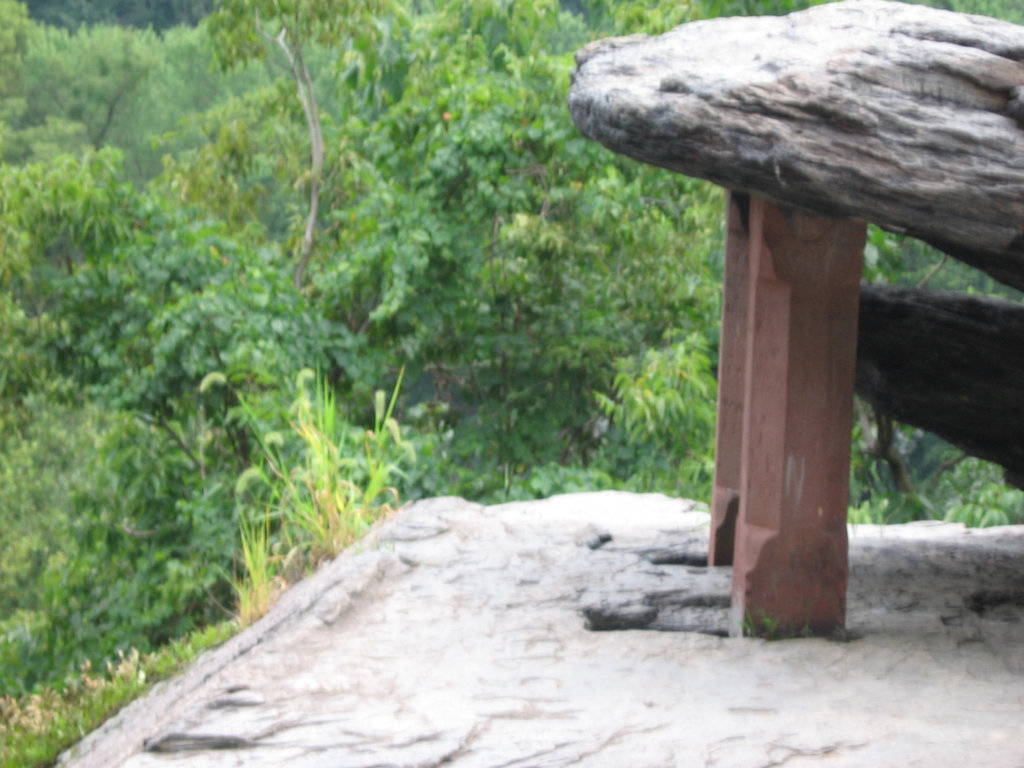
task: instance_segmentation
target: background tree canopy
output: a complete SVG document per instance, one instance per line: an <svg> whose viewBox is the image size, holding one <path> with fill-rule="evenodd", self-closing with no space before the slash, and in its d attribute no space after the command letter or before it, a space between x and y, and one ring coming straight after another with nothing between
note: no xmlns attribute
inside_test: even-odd
<svg viewBox="0 0 1024 768"><path fill-rule="evenodd" d="M389 462L402 500L446 493L495 502L579 490L619 488L707 499L711 482L722 248L722 193L709 185L631 162L579 137L564 108L573 51L593 38L664 30L690 19L740 13L784 13L809 4L804 0L701 0L668 4L598 0L419 0L153 3L0 0L0 476L5 490L0 508L0 692L22 693L132 647L145 651L235 611L232 582L242 566L240 533L284 498L239 478L296 471L313 460L304 420L309 369L330 395L320 399L350 463ZM1022 494L1003 485L997 468L963 456L930 436L865 411L855 430L851 516L856 520L959 519L980 525L1024 518ZM923 245L872 230L866 279L993 293L1000 290L986 276L941 260ZM1016 0L935 0L935 5L1023 21ZM359 436L386 423L396 438L383 455L361 453ZM392 421L383 420L373 392L394 389L404 370ZM266 517L270 547L288 544L279 518Z"/></svg>
<svg viewBox="0 0 1024 768"><path fill-rule="evenodd" d="M105 24L143 29L151 27L157 31L180 25L195 25L212 11L214 4L211 0L28 0L27 5L32 18L42 24L74 30L82 26Z"/></svg>

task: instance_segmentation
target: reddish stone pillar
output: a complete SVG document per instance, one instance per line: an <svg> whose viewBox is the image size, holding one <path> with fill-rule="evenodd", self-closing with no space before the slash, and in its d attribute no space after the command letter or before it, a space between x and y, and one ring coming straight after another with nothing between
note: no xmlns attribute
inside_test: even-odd
<svg viewBox="0 0 1024 768"><path fill-rule="evenodd" d="M747 323L747 305L749 289L749 259L750 243L746 221L750 198L730 192L727 202L724 281L719 353L716 440L716 457L711 506L712 517L708 563L714 566L732 565L736 523L739 511Z"/></svg>
<svg viewBox="0 0 1024 768"><path fill-rule="evenodd" d="M781 209L757 197L751 198L746 233L749 254L740 453L739 502L735 525L731 633L785 636L843 632L848 568L846 519L859 282L866 231L864 222L834 220ZM716 458L716 523L734 475L735 428L728 421L718 449L729 449ZM716 533L712 561L719 560L728 528L728 505ZM736 390L735 369L726 367L719 378L728 404Z"/></svg>

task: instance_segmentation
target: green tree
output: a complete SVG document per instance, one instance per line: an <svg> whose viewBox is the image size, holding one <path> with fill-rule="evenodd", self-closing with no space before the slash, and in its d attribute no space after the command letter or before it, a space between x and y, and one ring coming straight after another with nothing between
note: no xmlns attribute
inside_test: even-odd
<svg viewBox="0 0 1024 768"><path fill-rule="evenodd" d="M326 302L335 320L366 334L391 366L403 359L439 431L453 430L452 456L476 478L461 492L480 495L517 481L541 463L582 461L597 448L595 390L610 391L616 358L658 342L666 326L690 330L717 316L717 292L710 278L714 261L699 239L713 236L720 223L720 200L702 184L622 159L579 137L563 106L570 61L558 48L565 26L554 3L507 6L451 3L415 19L409 36L419 54L404 74L402 94L368 123L349 125L349 140L363 161L349 164L343 187L359 191L352 205L330 213L333 250L345 256L317 266L312 275L315 300Z"/></svg>
<svg viewBox="0 0 1024 768"><path fill-rule="evenodd" d="M225 225L187 208L174 208L119 181L119 154L106 150L78 161L68 157L21 167L0 166L3 218L19 261L16 275L5 287L0 341L2 394L23 418L0 420L0 442L9 460L0 464L0 474L9 478L21 472L54 482L51 472L26 472L34 462L46 466L42 448L58 437L47 404L72 424L102 405L102 418L94 416L91 448L67 468L79 472L65 494L50 494L48 507L31 481L5 496L0 519L18 518L16 563L0 571L0 588L17 586L13 573L37 574L40 586L18 604L39 609L0 642L0 658L18 658L16 676L0 682L23 688L67 673L86 658L98 659L129 647L150 648L218 616L230 600L229 578L238 534L232 499L235 477L251 463L252 434L240 398L270 423L286 422L283 386L300 367L333 368L349 353L349 341L308 306L291 284L289 262L273 247L255 248L231 237ZM52 524L70 534L56 553L32 532ZM51 395L39 379L68 382L71 394ZM201 384L211 372L218 372L227 386L204 389Z"/></svg>
<svg viewBox="0 0 1024 768"><path fill-rule="evenodd" d="M213 0L30 0L28 6L33 19L45 24L74 30L80 27L106 24L144 28L151 27L158 31L179 25L195 25L211 11L213 6Z"/></svg>
<svg viewBox="0 0 1024 768"><path fill-rule="evenodd" d="M287 62L296 96L301 106L308 134L310 158L308 168L296 182L308 187L308 206L293 277L296 287L302 287L307 266L312 256L320 206L320 194L325 154L323 130L313 77L307 64L307 49L314 44L347 50L346 62L351 63L354 57L364 65L370 60L378 38L389 29L388 19L399 12L400 6L388 0L303 0L243 2L239 0L225 0L209 19L208 28L216 42L215 54L222 67L231 68L252 60L265 58L268 45L275 47Z"/></svg>
<svg viewBox="0 0 1024 768"><path fill-rule="evenodd" d="M172 167L179 163L186 153L218 140L220 131L235 119L231 114L234 104L250 103L272 85L278 76L272 68L261 62L226 73L210 66L213 55L213 46L205 27L176 27L164 31L158 42L158 60L139 96L130 131L118 131L115 135L116 144L125 151L125 169L130 179L140 185L160 175L168 162ZM201 202L208 206L215 195L189 193L181 196L179 189L178 200ZM218 170L216 163L212 169L208 165L211 158L206 156L202 167L211 173ZM251 124L258 125L260 117L250 113L245 117ZM236 175L233 170L221 175Z"/></svg>
<svg viewBox="0 0 1024 768"><path fill-rule="evenodd" d="M96 150L108 144L117 144L116 132L129 123L138 99L156 63L157 38L150 33L142 33L111 26L95 26L72 33L50 28L40 35L26 57L26 92L28 101L27 120L36 124L51 115L83 124L87 143Z"/></svg>
<svg viewBox="0 0 1024 768"><path fill-rule="evenodd" d="M922 4L941 9L964 13L988 16L1017 24L1024 24L1024 9L1017 0L912 0Z"/></svg>
<svg viewBox="0 0 1024 768"><path fill-rule="evenodd" d="M614 398L599 394L598 401L611 421L611 438L594 461L604 466L611 475L625 476L627 488L638 491L654 491L705 499L710 499L713 467L715 412L717 384L712 374L708 340L700 331L693 331L685 338L679 339L669 330L665 346L648 348L642 354L620 358L616 363ZM627 467L615 466L618 461L627 463Z"/></svg>
<svg viewBox="0 0 1024 768"><path fill-rule="evenodd" d="M0 0L0 158L3 158L5 138L11 122L19 118L25 109L23 74L24 74L24 61L34 28L28 17L25 5L15 0Z"/></svg>
<svg viewBox="0 0 1024 768"><path fill-rule="evenodd" d="M88 146L97 149L110 145L120 145L136 134L137 128L133 120L146 82L157 61L158 47L155 35L109 26L98 26L71 33L62 29L42 27L33 34L24 55L19 75L14 81L18 87L18 100L14 102L3 148L3 159L14 164L64 153L78 153Z"/></svg>

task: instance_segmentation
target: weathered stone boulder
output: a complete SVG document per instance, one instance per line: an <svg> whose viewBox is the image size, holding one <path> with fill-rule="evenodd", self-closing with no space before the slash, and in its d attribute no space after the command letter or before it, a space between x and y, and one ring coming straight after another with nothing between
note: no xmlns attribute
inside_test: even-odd
<svg viewBox="0 0 1024 768"><path fill-rule="evenodd" d="M924 427L969 453L1002 465L1008 481L1024 488L1024 353L1024 304L953 293L865 285L861 286L856 391L869 402L898 420Z"/></svg>
<svg viewBox="0 0 1024 768"><path fill-rule="evenodd" d="M1019 767L1024 759L1019 705L1024 676L1024 590L1016 577L1024 551L1024 531L1020 527L971 531L949 523L851 528L849 642L814 639L785 643L723 639L731 569L701 567L699 558L707 549L708 516L691 502L659 496L606 492L487 507L452 498L426 500L401 510L359 543L285 594L269 615L123 711L61 758L66 768L316 768L536 766L586 768L794 765Z"/></svg>
<svg viewBox="0 0 1024 768"><path fill-rule="evenodd" d="M637 36L597 41L579 52L569 99L569 110L581 131L620 154L826 216L860 218L921 239L1019 289L1024 289L1024 27L989 19L880 0L848 0L781 17L729 18L686 24L658 37Z"/></svg>

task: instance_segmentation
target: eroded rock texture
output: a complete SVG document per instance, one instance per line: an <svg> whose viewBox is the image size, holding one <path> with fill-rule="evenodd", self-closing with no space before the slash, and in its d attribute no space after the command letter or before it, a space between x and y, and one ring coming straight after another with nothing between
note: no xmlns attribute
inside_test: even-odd
<svg viewBox="0 0 1024 768"><path fill-rule="evenodd" d="M658 37L638 36L597 41L578 54L568 107L581 132L616 151L646 162L825 215L860 218L927 241L1009 285L1024 289L1024 27L991 19L878 0L848 0L781 17L725 18L687 24Z"/></svg>
<svg viewBox="0 0 1024 768"><path fill-rule="evenodd" d="M872 404L901 421L925 428L969 453L1004 466L1007 481L1024 488L1024 318L1024 304L1002 300L944 292L928 292L892 287L861 285L856 391Z"/></svg>
<svg viewBox="0 0 1024 768"><path fill-rule="evenodd" d="M782 642L722 638L731 580L730 568L705 568L708 516L691 501L611 492L556 497L543 501L484 507L457 499L433 499L405 508L370 536L285 595L269 616L125 710L62 760L75 768L235 767L428 768L704 766L743 768L827 757L829 766L952 765L1018 768L1024 759L1019 733L1024 671L1024 529L973 531L946 524L852 529L847 642L811 639Z"/></svg>

